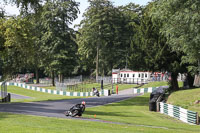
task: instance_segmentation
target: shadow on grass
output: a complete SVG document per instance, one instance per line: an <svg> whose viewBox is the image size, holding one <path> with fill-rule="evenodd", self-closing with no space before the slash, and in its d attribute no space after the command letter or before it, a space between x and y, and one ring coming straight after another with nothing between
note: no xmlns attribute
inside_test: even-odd
<svg viewBox="0 0 200 133"><path fill-rule="evenodd" d="M95 116L93 115L100 116L107 116L112 117L112 116L127 117L139 117L141 116L132 115L134 114L130 115L130 113L127 113L127 115L124 113L121 112L123 111L119 112L121 111L117 112L107 112L93 111L86 111L85 110L84 115L88 115Z"/></svg>
<svg viewBox="0 0 200 133"><path fill-rule="evenodd" d="M0 112L0 121L7 118L12 117L14 117L14 114L10 113L2 112Z"/></svg>
<svg viewBox="0 0 200 133"><path fill-rule="evenodd" d="M108 106L148 106L149 104L149 97L137 96L139 97L136 97L123 101L117 103L105 105Z"/></svg>

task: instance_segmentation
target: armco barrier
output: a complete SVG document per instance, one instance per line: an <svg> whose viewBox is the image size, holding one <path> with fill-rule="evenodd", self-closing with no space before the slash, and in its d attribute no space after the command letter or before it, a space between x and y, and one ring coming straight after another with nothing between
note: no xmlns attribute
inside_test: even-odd
<svg viewBox="0 0 200 133"><path fill-rule="evenodd" d="M160 113L165 114L178 119L186 123L197 125L199 125L199 116L197 112L190 111L180 107L169 104L163 103L164 102L159 102L160 109Z"/></svg>
<svg viewBox="0 0 200 133"><path fill-rule="evenodd" d="M146 88L141 88L139 89L133 88L133 92L134 94L143 93L150 93L159 88L160 87L150 87ZM161 86L164 88L168 88L168 86Z"/></svg>
<svg viewBox="0 0 200 133"><path fill-rule="evenodd" d="M36 91L47 93L52 94L54 94L68 96L93 96L93 93L91 92L73 92L61 91L48 89L32 86L28 85L24 83L13 83L7 82L7 85L11 85L20 87L31 90ZM107 96L109 95L108 90L103 89L105 90L101 91L100 92L100 96Z"/></svg>

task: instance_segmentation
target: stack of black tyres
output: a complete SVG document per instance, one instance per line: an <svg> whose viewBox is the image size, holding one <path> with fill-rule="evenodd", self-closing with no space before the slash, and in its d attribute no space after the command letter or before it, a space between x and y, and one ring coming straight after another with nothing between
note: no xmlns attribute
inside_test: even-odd
<svg viewBox="0 0 200 133"><path fill-rule="evenodd" d="M162 97L159 99L160 101L164 100L165 90L163 87L159 87L159 88L155 90L150 94L149 107L149 111L157 111L157 105L156 104L158 103L156 103L159 97Z"/></svg>

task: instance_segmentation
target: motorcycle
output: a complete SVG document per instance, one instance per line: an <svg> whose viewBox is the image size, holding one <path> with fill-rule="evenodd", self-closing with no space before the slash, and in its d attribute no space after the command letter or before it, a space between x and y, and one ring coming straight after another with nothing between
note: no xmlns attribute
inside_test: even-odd
<svg viewBox="0 0 200 133"><path fill-rule="evenodd" d="M100 97L100 95L99 91L95 88L93 88L93 95L95 95L99 97Z"/></svg>
<svg viewBox="0 0 200 133"><path fill-rule="evenodd" d="M71 108L69 108L71 109L64 112L65 116L69 116L73 117L78 116L82 116L82 114L85 110L85 102L80 103L82 104L77 104Z"/></svg>

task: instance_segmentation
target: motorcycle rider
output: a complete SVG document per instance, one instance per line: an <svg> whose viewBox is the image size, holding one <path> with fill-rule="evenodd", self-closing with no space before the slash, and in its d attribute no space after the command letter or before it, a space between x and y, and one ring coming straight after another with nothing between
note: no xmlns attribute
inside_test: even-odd
<svg viewBox="0 0 200 133"><path fill-rule="evenodd" d="M99 92L94 86L93 88L93 95L95 95L99 97L100 95L99 96Z"/></svg>
<svg viewBox="0 0 200 133"><path fill-rule="evenodd" d="M85 103L86 105L85 101L82 101L81 104L77 104L71 108L70 109L66 115L67 117L69 115L73 117L76 116L80 116L78 117L82 116L82 115L85 110ZM74 113L76 114L72 113L75 112L75 109L77 113ZM78 111L79 112L77 112L77 111Z"/></svg>

